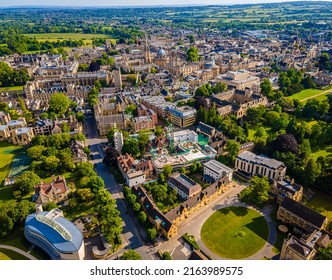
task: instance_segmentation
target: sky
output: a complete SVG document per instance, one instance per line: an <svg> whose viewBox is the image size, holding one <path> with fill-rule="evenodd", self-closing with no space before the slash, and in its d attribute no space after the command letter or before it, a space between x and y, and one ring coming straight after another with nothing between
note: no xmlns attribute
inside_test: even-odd
<svg viewBox="0 0 332 280"><path fill-rule="evenodd" d="M209 5L213 4L217 5L234 4L246 4L274 2L285 2L285 0L166 0L168 1L162 0L103 0L55 0L57 1L51 0L0 0L0 7L12 6L29 5L40 5L73 6L137 6L160 5L192 5L190 4L199 5Z"/></svg>

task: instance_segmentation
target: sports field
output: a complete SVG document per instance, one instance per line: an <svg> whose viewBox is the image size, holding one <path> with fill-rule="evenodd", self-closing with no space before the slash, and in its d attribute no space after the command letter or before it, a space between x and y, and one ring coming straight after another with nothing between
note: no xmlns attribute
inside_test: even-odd
<svg viewBox="0 0 332 280"><path fill-rule="evenodd" d="M10 144L6 142L0 142L0 185L1 185L10 172L11 167L16 153L21 147Z"/></svg>

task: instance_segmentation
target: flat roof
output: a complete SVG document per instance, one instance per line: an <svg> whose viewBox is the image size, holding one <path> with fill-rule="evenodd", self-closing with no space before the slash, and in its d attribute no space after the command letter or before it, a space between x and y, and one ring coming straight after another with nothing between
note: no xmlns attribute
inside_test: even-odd
<svg viewBox="0 0 332 280"><path fill-rule="evenodd" d="M207 162L202 165L218 173L223 172L229 173L233 171L233 169L215 160L211 160Z"/></svg>
<svg viewBox="0 0 332 280"><path fill-rule="evenodd" d="M245 151L237 155L237 158L253 163L259 164L260 165L264 165L274 169L277 169L282 166L285 166L283 162L268 157L264 155L256 155L256 154L249 151Z"/></svg>

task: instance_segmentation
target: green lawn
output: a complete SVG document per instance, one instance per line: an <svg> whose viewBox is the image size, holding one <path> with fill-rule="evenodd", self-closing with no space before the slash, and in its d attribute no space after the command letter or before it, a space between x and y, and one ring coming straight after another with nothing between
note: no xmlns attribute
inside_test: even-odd
<svg viewBox="0 0 332 280"><path fill-rule="evenodd" d="M90 40L94 38L106 38L107 36L103 34L92 34L74 33L43 33L39 34L22 34L24 35L31 38L36 38L37 40L44 41L48 40L52 41L57 40L71 40L69 39L76 40Z"/></svg>
<svg viewBox="0 0 332 280"><path fill-rule="evenodd" d="M258 129L258 125L257 127L253 127L249 128L249 134L247 140L249 141L253 141L254 139L254 135L257 129ZM270 134L272 128L270 127L266 127L268 126L260 125L263 126L265 130L268 133L266 134Z"/></svg>
<svg viewBox="0 0 332 280"><path fill-rule="evenodd" d="M316 194L312 200L308 202L304 202L305 205L311 208L320 213L328 218L329 222L329 228L332 229L332 196L325 193L314 190Z"/></svg>
<svg viewBox="0 0 332 280"><path fill-rule="evenodd" d="M0 186L8 175L10 170L13 159L15 155L15 151L16 151L21 148L20 146L16 146L8 143L6 142L0 142L0 159L1 157L0 164ZM1 200L1 196L0 198Z"/></svg>
<svg viewBox="0 0 332 280"><path fill-rule="evenodd" d="M316 159L321 156L324 157L328 156L328 155L332 154L332 146L328 146L326 147L321 149L315 150L313 150L311 155L312 157L312 158Z"/></svg>
<svg viewBox="0 0 332 280"><path fill-rule="evenodd" d="M21 91L23 90L23 86L12 86L10 87L0 87L0 92L15 91Z"/></svg>
<svg viewBox="0 0 332 280"><path fill-rule="evenodd" d="M230 259L241 259L249 257L259 251L264 245L268 237L269 231L268 226L263 216L256 211L245 207L228 207L219 210L210 216L205 222L201 230L201 238L205 245L214 253L222 257Z"/></svg>
<svg viewBox="0 0 332 280"><path fill-rule="evenodd" d="M324 90L314 89L307 89L305 90L304 90L300 92L290 96L289 98L293 99L297 99L301 101L302 100L306 98L308 98L314 95L321 93Z"/></svg>

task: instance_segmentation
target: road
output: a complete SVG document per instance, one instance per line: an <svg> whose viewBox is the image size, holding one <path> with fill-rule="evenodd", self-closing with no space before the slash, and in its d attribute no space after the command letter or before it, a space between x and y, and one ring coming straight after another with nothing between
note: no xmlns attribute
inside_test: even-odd
<svg viewBox="0 0 332 280"><path fill-rule="evenodd" d="M116 201L117 208L120 212L120 216L124 222L123 227L123 231L121 235L122 247L115 255L110 256L110 258L115 258L123 253L127 249L133 249L139 253L144 259L149 260L153 259L153 257L150 253L149 244L145 244L146 237L146 233L144 230L139 224L136 217L131 215L128 210L123 195L121 186L117 183L113 175L110 171L110 168L105 166L102 161L105 155L103 150L101 144L107 142L107 139L100 139L98 133L93 115L88 113L85 117L84 130L86 137L86 144L89 145L93 159L89 161L95 166L95 170L97 173L104 181L106 189L110 192L112 196Z"/></svg>

